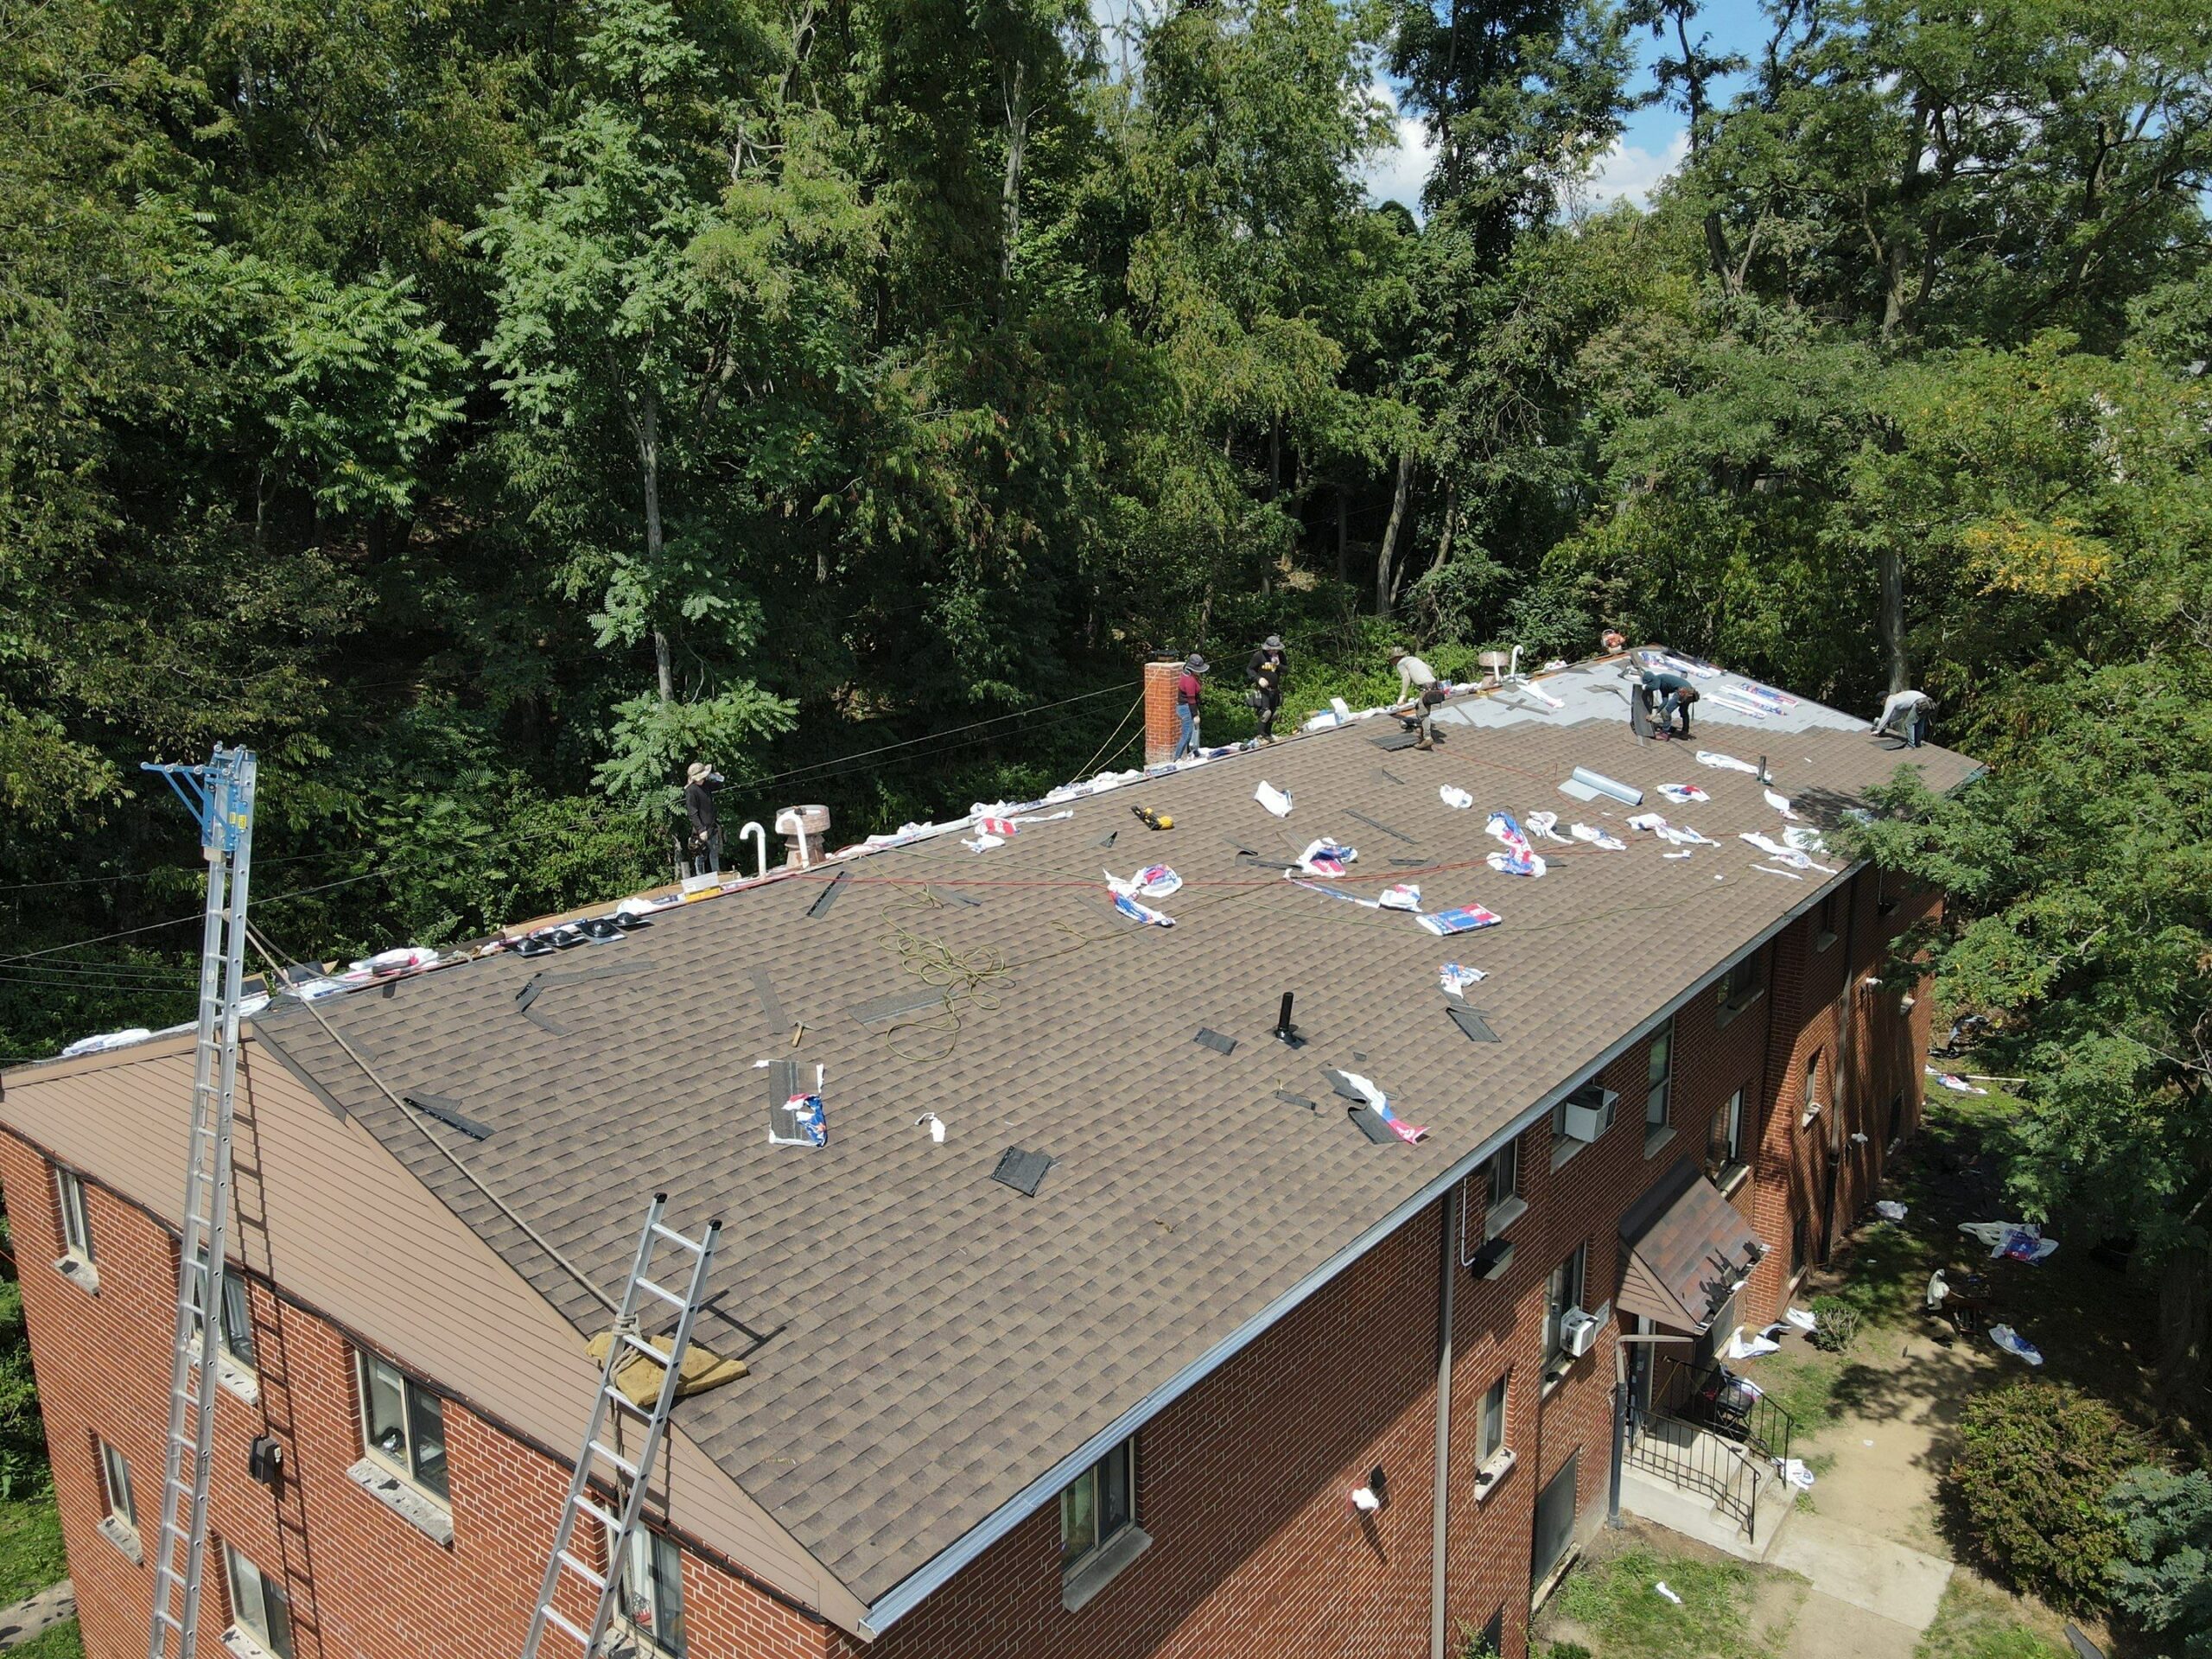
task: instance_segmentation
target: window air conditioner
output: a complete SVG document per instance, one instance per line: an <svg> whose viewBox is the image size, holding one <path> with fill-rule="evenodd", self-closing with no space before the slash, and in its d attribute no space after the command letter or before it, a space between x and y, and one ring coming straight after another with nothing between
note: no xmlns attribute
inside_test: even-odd
<svg viewBox="0 0 2212 1659"><path fill-rule="evenodd" d="M1561 1317L1560 1338L1562 1351L1570 1357L1579 1357L1588 1353L1594 1344L1600 1327L1598 1319L1592 1314L1578 1307L1567 1310Z"/></svg>
<svg viewBox="0 0 2212 1659"><path fill-rule="evenodd" d="M1576 1090L1561 1106L1561 1124L1564 1133L1572 1139L1586 1143L1596 1141L1606 1127L1606 1114L1618 1096L1616 1092L1592 1084Z"/></svg>

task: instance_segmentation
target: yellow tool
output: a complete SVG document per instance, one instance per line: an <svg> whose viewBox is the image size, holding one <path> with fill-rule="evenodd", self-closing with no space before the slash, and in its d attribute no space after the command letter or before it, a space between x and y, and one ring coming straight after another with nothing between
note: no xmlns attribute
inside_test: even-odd
<svg viewBox="0 0 2212 1659"><path fill-rule="evenodd" d="M1132 806L1133 814L1149 829L1155 830L1173 830L1174 821L1170 815L1157 812L1148 807L1141 806Z"/></svg>

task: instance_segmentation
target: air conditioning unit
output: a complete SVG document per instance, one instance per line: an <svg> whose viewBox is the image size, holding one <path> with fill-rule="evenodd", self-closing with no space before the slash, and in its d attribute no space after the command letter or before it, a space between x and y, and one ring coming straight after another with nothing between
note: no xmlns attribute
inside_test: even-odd
<svg viewBox="0 0 2212 1659"><path fill-rule="evenodd" d="M1560 1342L1563 1351L1570 1357L1579 1357L1589 1352L1595 1343L1601 1323L1592 1314L1578 1307L1568 1309L1560 1318Z"/></svg>
<svg viewBox="0 0 2212 1659"><path fill-rule="evenodd" d="M1607 1113L1618 1099L1618 1093L1592 1084L1580 1089L1563 1103L1561 1109L1562 1130L1569 1138L1586 1143L1594 1141L1605 1128Z"/></svg>

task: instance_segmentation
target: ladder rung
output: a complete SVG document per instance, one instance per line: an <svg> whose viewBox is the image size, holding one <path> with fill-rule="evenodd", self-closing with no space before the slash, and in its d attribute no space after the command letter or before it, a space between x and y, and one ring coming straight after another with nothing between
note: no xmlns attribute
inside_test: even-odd
<svg viewBox="0 0 2212 1659"><path fill-rule="evenodd" d="M156 1607L154 1615L157 1621L180 1631L183 1629L180 1620L170 1613L164 1608Z"/></svg>
<svg viewBox="0 0 2212 1659"><path fill-rule="evenodd" d="M575 1501L575 1507L591 1516L612 1534L620 1532L621 1529L620 1518L607 1511L588 1499L579 1497Z"/></svg>
<svg viewBox="0 0 2212 1659"><path fill-rule="evenodd" d="M652 1414L645 1408L639 1406L616 1387L602 1388L602 1394L619 1408L627 1411L641 1421L650 1421Z"/></svg>
<svg viewBox="0 0 2212 1659"><path fill-rule="evenodd" d="M578 1560L567 1550L560 1552L560 1560L567 1567L596 1588L603 1588L607 1582L606 1577Z"/></svg>
<svg viewBox="0 0 2212 1659"><path fill-rule="evenodd" d="M549 1605L543 1606L540 1610L548 1621L559 1626L581 1644L588 1649L591 1638L588 1631L579 1627Z"/></svg>
<svg viewBox="0 0 2212 1659"><path fill-rule="evenodd" d="M687 1305L683 1298L650 1280L640 1275L634 1281L638 1287L672 1306L680 1309Z"/></svg>
<svg viewBox="0 0 2212 1659"><path fill-rule="evenodd" d="M664 1367L670 1359L670 1354L632 1332L626 1332L621 1334L621 1340L631 1347Z"/></svg>
<svg viewBox="0 0 2212 1659"><path fill-rule="evenodd" d="M653 1233L666 1241L690 1251L695 1255L702 1253L704 1246L658 1223L652 1225Z"/></svg>
<svg viewBox="0 0 2212 1659"><path fill-rule="evenodd" d="M638 1465L626 1460L601 1442L594 1440L588 1443L588 1450L612 1464L632 1479L638 1478L639 1471Z"/></svg>

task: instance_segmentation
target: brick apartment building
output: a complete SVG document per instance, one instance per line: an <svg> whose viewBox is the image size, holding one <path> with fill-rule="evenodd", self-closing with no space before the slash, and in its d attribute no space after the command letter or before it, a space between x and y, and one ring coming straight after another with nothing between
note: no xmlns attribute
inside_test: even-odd
<svg viewBox="0 0 2212 1659"><path fill-rule="evenodd" d="M689 1659L1130 1659L1154 1656L1455 1654L1478 1630L1518 1656L1531 1603L1605 1510L1618 1336L1631 1323L1716 1343L1777 1316L1798 1276L1870 1201L1886 1147L1916 1125L1929 1010L1887 966L1891 940L1940 902L1861 870L1777 865L1737 838L1782 827L1758 781L1623 729L1614 661L1547 677L1554 710L1509 689L1455 701L1435 753L1400 752L1385 719L1088 795L983 852L933 835L667 909L616 944L532 960L504 952L259 1016L243 1049L234 1162L233 1291L218 1322L220 1377L203 1638L249 1659L515 1659L599 1375L583 1351L624 1271L647 1194L666 1190L676 1224L727 1224L699 1340L751 1373L678 1406L631 1561L616 1650ZM130 1659L146 1649L192 1045L174 1036L0 1077L0 1159L87 1653ZM1902 757L1853 720L1806 702L1734 715L1709 698L1698 742L1768 763L1803 819L1831 822L1909 758L1935 787L1955 787L1969 763L1932 747ZM790 1056L825 1068L826 1147L768 1145L760 1066ZM1491 808L1581 818L1627 845L1539 840L1541 879L1489 868ZM1183 875L1170 930L1116 915L1097 876L1160 860ZM1557 792L1576 766L1618 778L1715 844L1663 845L1620 802ZM1482 903L1502 925L1440 939L1405 915L1345 902L1414 880L1428 909ZM1370 1137L1323 1069L1370 1077L1426 1138ZM1361 846L1346 876L1293 886L1281 868L1323 835ZM991 1179L1009 1146L1054 1160L1032 1197ZM958 961L964 995L914 994L917 960ZM1447 960L1487 969L1457 1017L1436 981ZM1715 1287L1711 1262L1756 1237L1764 1255ZM252 1478L249 1448L265 1435L283 1449L274 1480ZM1295 801L1280 821L1254 799L1263 779ZM1711 801L1669 805L1661 783L1700 785ZM1270 1034L1287 990L1301 1045ZM1173 812L1174 830L1148 833L1129 805Z"/></svg>

